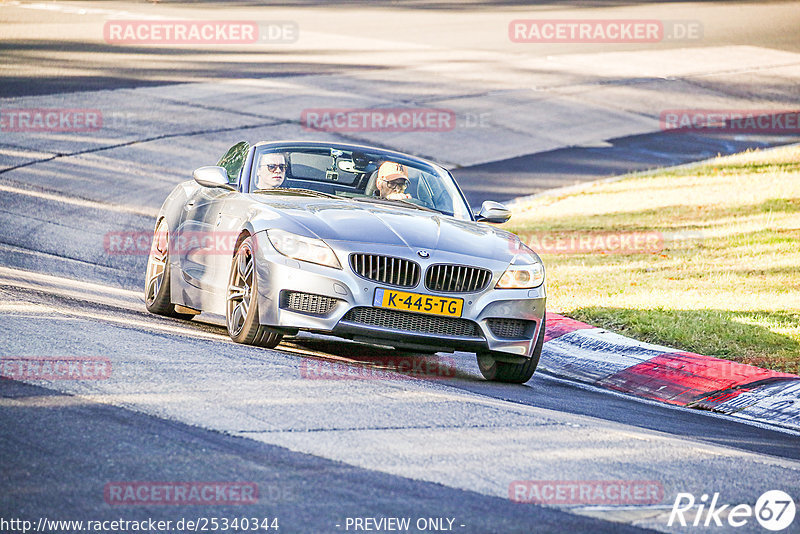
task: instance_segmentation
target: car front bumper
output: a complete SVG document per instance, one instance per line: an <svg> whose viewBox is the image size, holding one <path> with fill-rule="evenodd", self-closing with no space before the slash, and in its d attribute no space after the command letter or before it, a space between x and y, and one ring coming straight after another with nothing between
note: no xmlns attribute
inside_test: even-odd
<svg viewBox="0 0 800 534"><path fill-rule="evenodd" d="M298 329L325 333L374 343L421 350L443 351L464 350L473 352L494 351L515 356L530 357L541 329L545 310L545 283L534 289L493 289L507 266L498 262L479 261L457 254L431 251L429 259L413 258L424 270L432 263L449 263L489 268L492 272L492 279L485 290L475 293L440 293L427 290L422 280L414 288L397 288L362 278L351 269L348 260L350 253L360 252L412 259L409 248L393 246L376 246L372 244L329 242L343 266L338 269L295 260L282 255L273 248L264 232L258 232L255 251L258 281L258 301L261 324L288 330ZM433 316L407 312L397 312L416 316L410 318L414 324L436 323L436 332L423 332L405 326L405 320L387 326L385 321L378 325L352 319L349 310L358 309L363 317L375 314L373 299L377 288L394 289L422 294L463 299L462 316L452 325L465 326L460 320L473 322L478 327L469 334L453 334ZM286 291L336 299L334 304L323 313L310 313L286 307ZM523 333L513 338L497 336L490 327L499 319L528 321Z"/></svg>

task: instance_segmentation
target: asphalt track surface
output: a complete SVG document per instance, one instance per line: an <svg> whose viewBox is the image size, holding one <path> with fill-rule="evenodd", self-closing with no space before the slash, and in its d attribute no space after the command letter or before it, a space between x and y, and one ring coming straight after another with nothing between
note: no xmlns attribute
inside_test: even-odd
<svg viewBox="0 0 800 534"><path fill-rule="evenodd" d="M479 206L484 200L511 201L553 189L616 176L705 160L721 155L786 144L787 136L742 136L731 134L689 132L678 134L667 132L658 132L608 140L608 147L568 147L454 170L453 174L462 186L468 201L473 206ZM503 184L510 189L517 186L522 195L511 193L500 194L495 192L496 184Z"/></svg>
<svg viewBox="0 0 800 534"><path fill-rule="evenodd" d="M442 355L455 376L415 378L381 374L382 380L309 380L308 365L346 363L368 375L389 350L320 337L299 336L270 351L231 343L218 316L180 322L147 314L140 293L146 256L109 254L102 244L108 231L122 229L152 231L152 213L182 173L167 173L145 191L140 181L112 167L115 159L126 169L164 165L172 155L135 143L117 149L110 161L91 154L58 157L0 173L0 345L5 356L102 356L111 359L113 373L107 381L0 382L0 517L30 519L165 519L241 516L279 518L281 532L343 532L347 517L453 518L456 532L547 532L710 531L714 528L667 528L668 513L677 492L720 494L721 503L753 503L765 490L778 489L800 495L800 438L796 433L618 395L540 373L524 386L491 384L482 379L471 354ZM252 70L226 61L183 70L180 62L154 71L132 69L138 60L117 61L110 47L62 40L54 23L47 39L40 35L4 44L4 96L59 95L79 90L157 87L218 78L252 77ZM480 184L487 174L506 186L520 179L532 192L590 178L700 158L745 147L779 144L787 139L748 138L678 139L670 149L658 133L610 140L611 146L556 149L457 169L478 201L491 188ZM648 506L535 505L510 502L507 489L513 480L652 480L664 486L664 499ZM258 484L259 503L240 506L113 506L104 501L104 485L117 481L244 481ZM304 63L263 66L266 75L318 74L354 65L320 60L321 51ZM797 36L772 29L742 36L754 45L797 52ZM189 141L165 139L163 143L187 150L195 161L203 152L216 154L225 143L203 133ZM454 16L486 8L454 3L418 3L419 14L444 10ZM64 15L38 10L34 17L55 21ZM102 188L106 176L115 176L113 191ZM741 532L763 532L753 520ZM192 17L195 6L179 6ZM294 3L313 12L315 4ZM391 2L372 7L392 10Z"/></svg>

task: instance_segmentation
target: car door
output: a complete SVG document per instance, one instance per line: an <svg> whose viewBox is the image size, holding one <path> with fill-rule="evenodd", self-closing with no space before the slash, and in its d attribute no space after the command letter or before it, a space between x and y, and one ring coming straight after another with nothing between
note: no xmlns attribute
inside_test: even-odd
<svg viewBox="0 0 800 534"><path fill-rule="evenodd" d="M172 239L173 254L177 257L183 279L188 283L185 287L184 301L188 306L210 311L219 307L216 296L220 278L226 273L220 272L220 266L227 261L232 252L226 249L227 240L220 236L223 208L226 202L232 198L241 197L241 193L220 187L199 187L187 200L183 207L179 226ZM241 168L250 147L245 141L232 146L216 164L226 169L231 185L236 186ZM225 262L219 260L224 257Z"/></svg>

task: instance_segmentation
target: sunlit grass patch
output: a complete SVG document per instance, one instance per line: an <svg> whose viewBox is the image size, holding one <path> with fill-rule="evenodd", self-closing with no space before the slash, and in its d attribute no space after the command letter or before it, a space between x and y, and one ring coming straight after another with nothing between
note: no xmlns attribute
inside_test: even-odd
<svg viewBox="0 0 800 534"><path fill-rule="evenodd" d="M660 250L633 254L590 253L586 254L542 254L548 273L548 307L584 321L654 343L672 346L685 350L797 373L800 360L800 147L786 147L778 150L748 152L690 166L590 185L580 191L534 199L520 209L505 227L521 235L556 233L658 232L662 237Z"/></svg>

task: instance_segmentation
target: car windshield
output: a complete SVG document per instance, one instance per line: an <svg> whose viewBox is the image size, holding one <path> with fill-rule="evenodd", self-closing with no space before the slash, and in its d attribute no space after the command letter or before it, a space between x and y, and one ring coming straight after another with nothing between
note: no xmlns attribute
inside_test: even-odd
<svg viewBox="0 0 800 534"><path fill-rule="evenodd" d="M256 150L251 180L251 192L277 192L291 190L304 190L338 198L431 210L465 220L471 220L470 211L452 177L443 169L403 157L378 152L374 153L332 148L300 148L263 146Z"/></svg>

